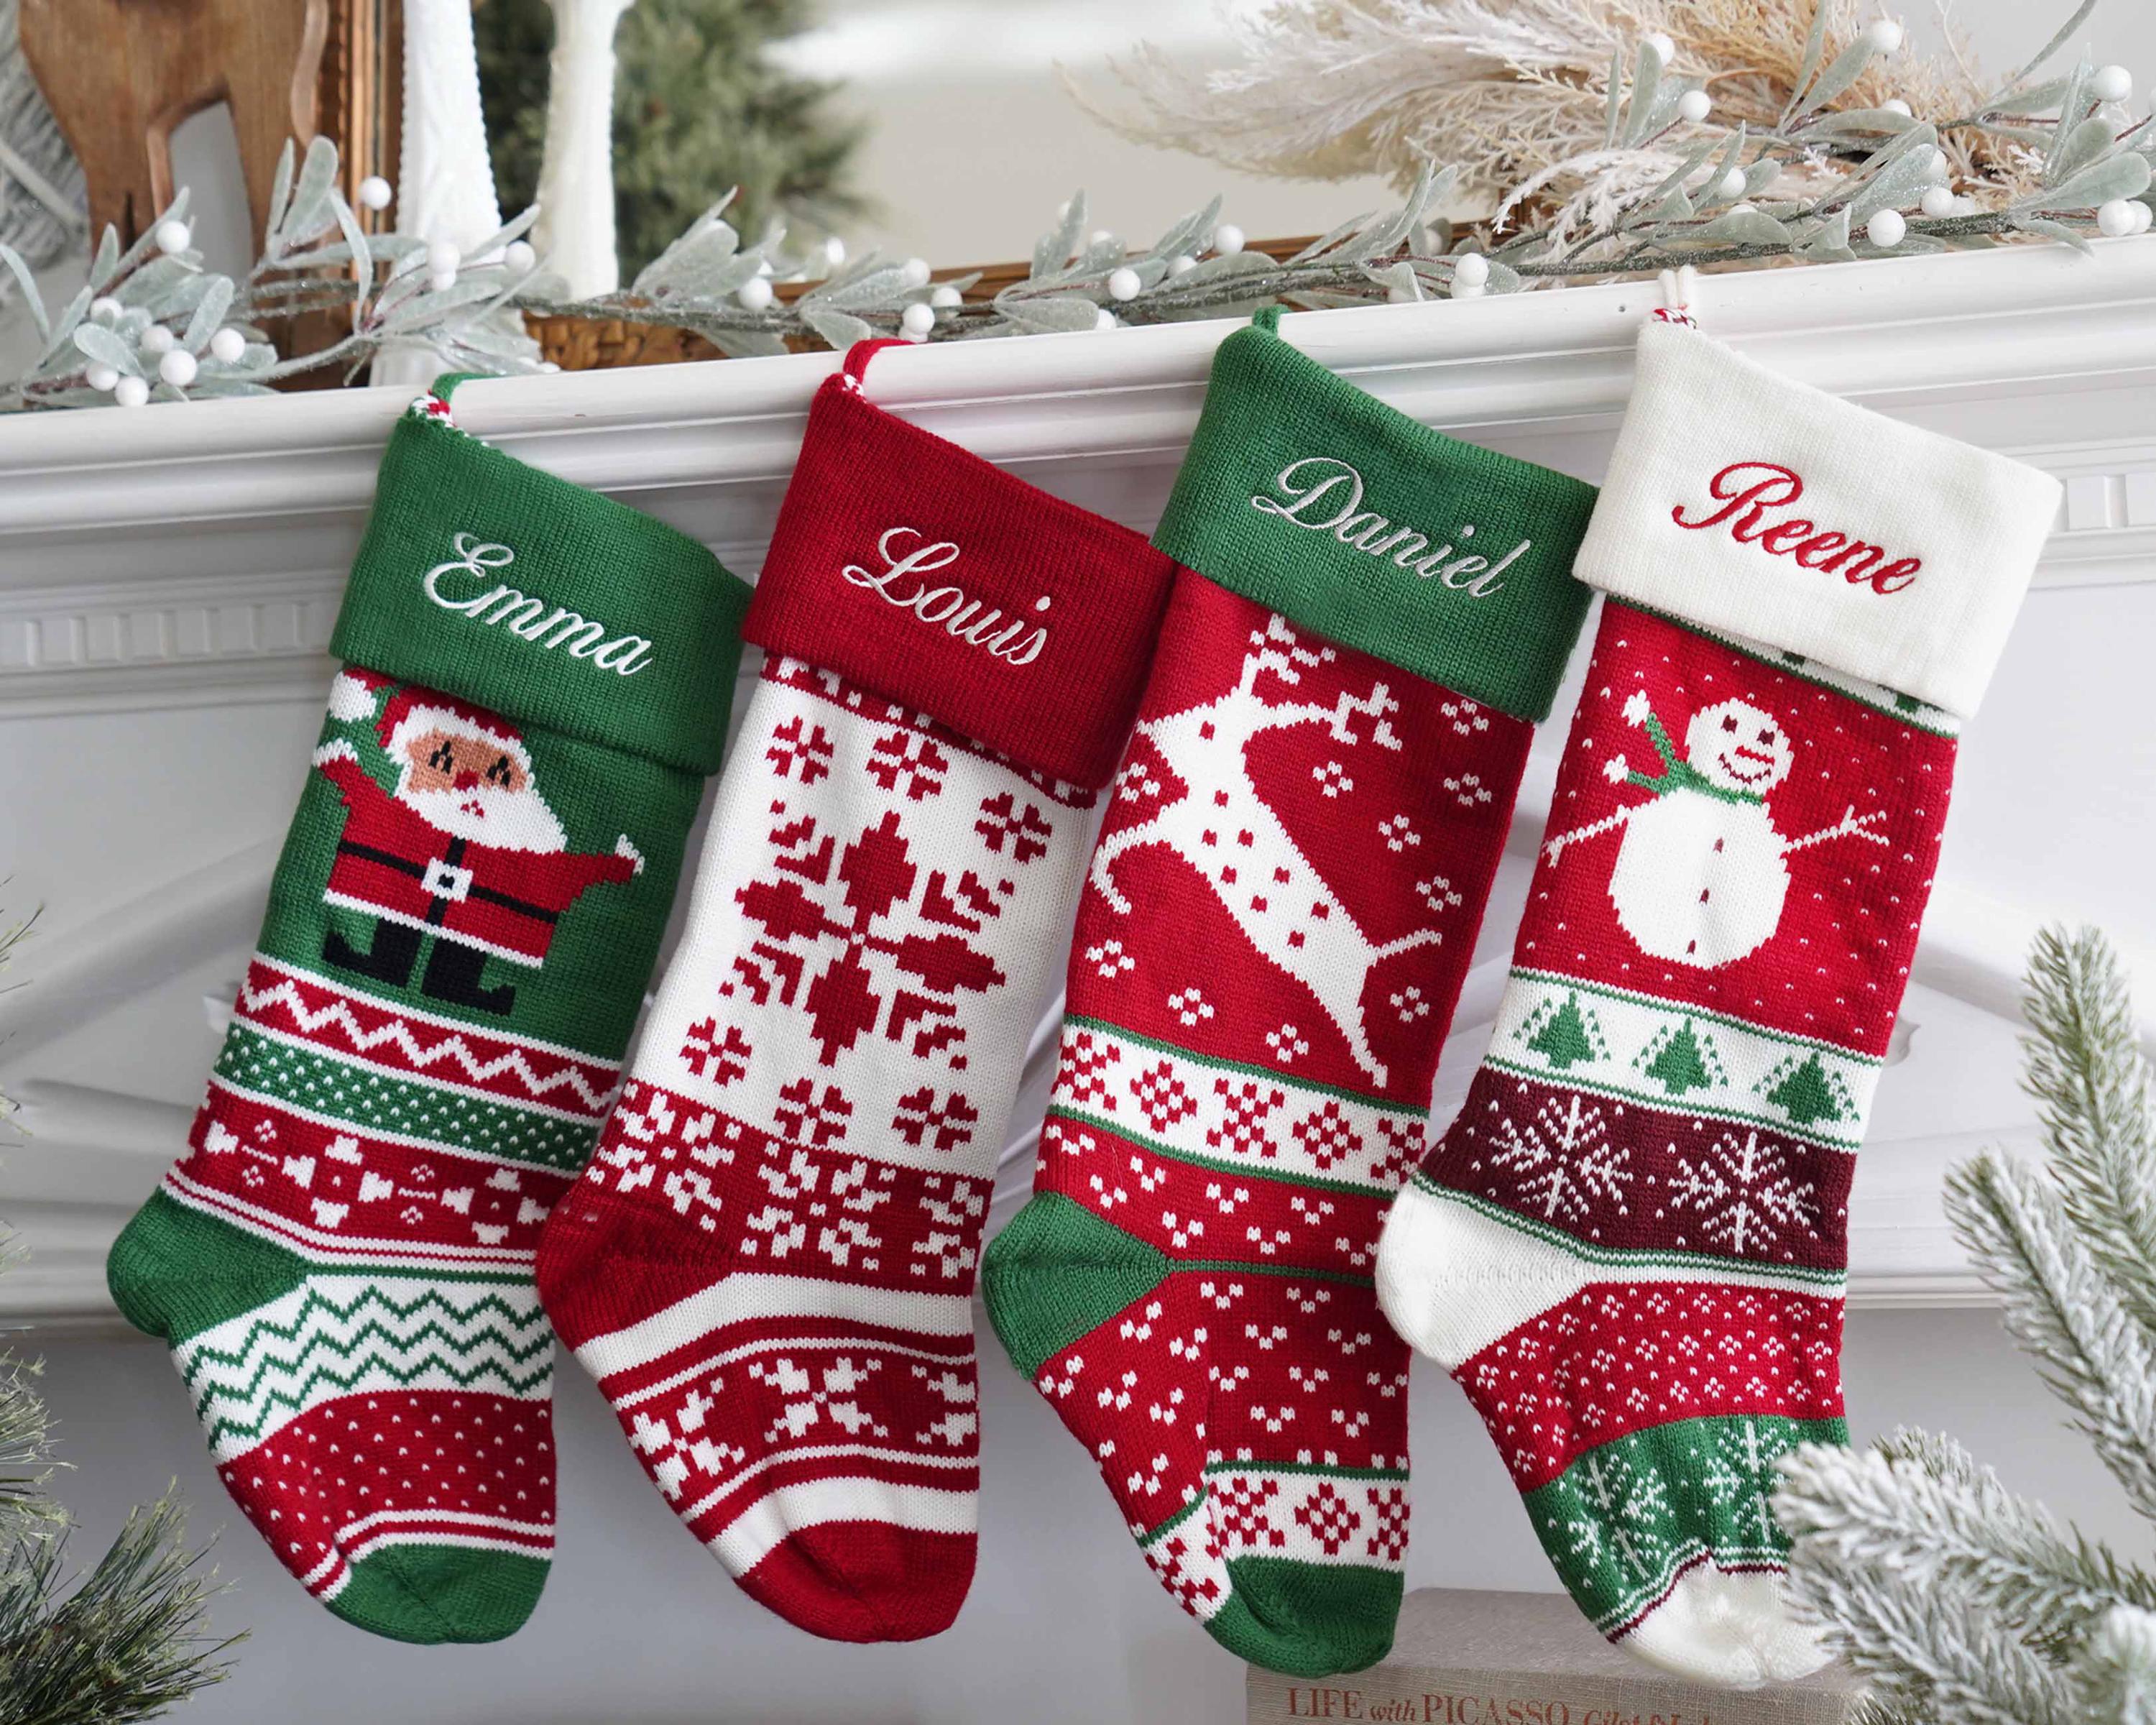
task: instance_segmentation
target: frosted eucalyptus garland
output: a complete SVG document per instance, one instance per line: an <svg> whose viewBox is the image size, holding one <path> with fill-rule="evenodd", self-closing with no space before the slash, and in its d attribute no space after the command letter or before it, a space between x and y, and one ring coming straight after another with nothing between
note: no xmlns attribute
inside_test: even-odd
<svg viewBox="0 0 2156 1725"><path fill-rule="evenodd" d="M35 357L0 400L0 410L261 393L283 377L334 366L353 371L387 343L432 347L444 369L511 374L548 368L522 316L569 316L689 329L738 357L889 334L917 341L978 338L1238 316L1276 302L1301 309L1486 295L1695 264L1728 268L1916 254L2040 239L2086 249L2090 235L2131 236L2151 226L2156 126L2128 110L2133 80L2121 68L2081 63L2062 77L2036 76L2093 8L2085 2L2038 55L1968 111L1923 120L1893 100L1860 107L1901 45L1900 27L1881 19L1830 52L1830 0L1819 0L1802 49L1764 124L1716 125L1716 98L1702 79L1676 71L1674 44L1656 32L1614 51L1605 75L1601 145L1537 171L1499 199L1495 222L1456 228L1445 217L1463 182L1459 170L1422 165L1398 209L1350 219L1286 259L1250 248L1214 200L1143 247L1090 227L1082 192L1034 245L1025 277L983 295L974 276L937 282L924 260L868 255L825 275L839 249L819 239L795 249L780 225L746 243L717 203L620 291L575 299L525 239L534 209L462 254L403 236L366 234L339 191L336 148L316 138L295 170L290 147L276 178L264 254L242 280L207 271L192 244L184 189L141 240L124 252L108 230L81 293L56 313L43 306L24 259L0 245L41 340ZM349 332L316 352L281 357L269 336L276 320L325 310L349 322ZM1579 183L1557 198L1558 168Z"/></svg>

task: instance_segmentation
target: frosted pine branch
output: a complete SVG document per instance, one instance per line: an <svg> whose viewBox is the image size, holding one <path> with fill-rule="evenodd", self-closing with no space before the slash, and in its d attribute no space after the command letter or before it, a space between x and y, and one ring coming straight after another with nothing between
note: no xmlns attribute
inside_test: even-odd
<svg viewBox="0 0 2156 1725"><path fill-rule="evenodd" d="M2139 1514L2156 1520L2156 1349L2069 1218L2064 1202L2035 1173L2009 1162L1987 1155L1948 1173L1945 1189L1948 1217L1982 1275L2005 1297L2005 1327L2031 1357L2048 1385L2065 1401Z"/></svg>
<svg viewBox="0 0 2156 1725"><path fill-rule="evenodd" d="M1973 1589L2033 1638L2062 1641L2076 1635L2123 1599L2156 1609L2156 1580L2064 1527L2042 1506L2008 1491L1993 1471L1958 1453L1951 1472L1938 1471L1925 1460L1813 1445L1799 1449L1783 1466L1787 1482L1776 1499L1779 1515L1790 1534L1845 1569L1892 1574L1902 1586L1920 1589L1939 1583Z"/></svg>
<svg viewBox="0 0 2156 1725"><path fill-rule="evenodd" d="M2121 969L2098 934L2085 928L2071 937L2052 930L2040 935L2031 960L2026 1016L2035 1034L2030 1042L2026 1086L2037 1100L2066 1212L2143 1330L2156 1337L2156 1115L2152 1115L2149 1071L2138 1053L2136 1019Z"/></svg>

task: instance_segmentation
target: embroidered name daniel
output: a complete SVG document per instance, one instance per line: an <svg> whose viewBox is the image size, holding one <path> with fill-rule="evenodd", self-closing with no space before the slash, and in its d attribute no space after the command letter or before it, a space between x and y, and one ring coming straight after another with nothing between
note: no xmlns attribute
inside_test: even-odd
<svg viewBox="0 0 2156 1725"><path fill-rule="evenodd" d="M962 549L953 542L932 542L906 547L904 541L924 539L918 530L901 525L886 530L877 541L878 553L886 567L874 572L854 563L843 566L840 573L847 583L875 593L886 602L1015 667L1035 661L1050 642L1046 626L1035 626L1029 634L1024 619L1005 621L999 608L987 607L955 584L930 585L925 575L957 562ZM1045 594L1034 603L1037 614L1049 611L1052 600Z"/></svg>
<svg viewBox="0 0 2156 1725"><path fill-rule="evenodd" d="M1458 553L1460 547L1450 541L1433 549L1430 537L1363 508L1365 486L1362 475L1350 463L1329 456L1309 456L1291 462L1273 480L1280 497L1255 494L1250 500L1251 507L1311 531L1327 532L1349 547L1481 600L1502 590L1502 573L1529 550L1532 541L1523 538L1493 562L1476 552ZM1452 536L1455 541L1471 539L1477 530L1469 522Z"/></svg>
<svg viewBox="0 0 2156 1725"><path fill-rule="evenodd" d="M608 625L500 582L469 597L444 593L444 578L465 575L482 583L515 561L515 552L505 544L476 542L475 535L458 531L452 539L456 557L433 566L422 578L423 589L434 604L485 625L504 624L511 634L547 651L566 646L571 656L624 677L634 675L654 663L652 642L637 634L612 634Z"/></svg>

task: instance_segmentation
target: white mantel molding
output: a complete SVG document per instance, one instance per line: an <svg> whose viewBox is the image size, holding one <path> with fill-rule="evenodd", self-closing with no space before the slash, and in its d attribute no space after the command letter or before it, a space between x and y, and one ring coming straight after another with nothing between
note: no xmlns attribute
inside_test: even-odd
<svg viewBox="0 0 2156 1725"><path fill-rule="evenodd" d="M408 393L382 389L23 417L0 422L0 707L22 715L292 699L311 691L387 431ZM2156 242L2099 241L2093 259L2046 246L1713 277L1705 284L1703 316L1713 334L1786 373L2051 468L2070 488L2039 584L2085 585L2148 579L2156 567L2156 449L2133 409L2156 379ZM696 534L744 572L757 567L814 388L837 362L815 355L477 382L459 391L459 422L525 460L633 501ZM1235 324L1207 322L891 351L873 372L878 402L1051 488L1149 528L1198 414L1212 349ZM1464 302L1337 311L1284 319L1286 337L1413 418L1594 477L1630 381L1630 344L1653 290L1635 283ZM2027 443L2029 397L2075 395L2072 442Z"/></svg>

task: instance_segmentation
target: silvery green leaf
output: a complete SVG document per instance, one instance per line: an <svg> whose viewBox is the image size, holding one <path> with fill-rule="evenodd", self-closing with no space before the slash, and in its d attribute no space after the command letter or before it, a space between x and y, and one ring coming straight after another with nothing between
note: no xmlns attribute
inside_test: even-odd
<svg viewBox="0 0 2156 1725"><path fill-rule="evenodd" d="M1307 263L1324 257L1329 250L1363 228L1371 218L1373 213L1366 212L1338 224L1306 246L1289 260L1292 264Z"/></svg>
<svg viewBox="0 0 2156 1725"><path fill-rule="evenodd" d="M1127 249L1119 239L1112 237L1096 242L1089 242L1076 257L1061 271L1052 271L1045 277L1029 278L1039 281L1072 281L1101 275L1130 261Z"/></svg>
<svg viewBox="0 0 2156 1725"><path fill-rule="evenodd" d="M1792 119L1799 119L1822 108L1842 94L1863 74L1875 54L1867 36L1861 34L1836 56L1795 108Z"/></svg>
<svg viewBox="0 0 2156 1725"><path fill-rule="evenodd" d="M49 333L35 363L41 365L50 360L64 344L70 341L74 331L82 326L93 296L90 288L85 284L70 300L58 315L52 319Z"/></svg>
<svg viewBox="0 0 2156 1725"><path fill-rule="evenodd" d="M1681 186L1705 163L1707 159L1721 145L1720 141L1712 136L1699 138L1691 144L1681 164L1646 193L1643 202L1650 202Z"/></svg>
<svg viewBox="0 0 2156 1725"><path fill-rule="evenodd" d="M180 342L192 354L200 355L218 328L234 296L234 285L227 276L208 276L203 292Z"/></svg>
<svg viewBox="0 0 2156 1725"><path fill-rule="evenodd" d="M1753 198L1774 184L1782 175L1782 165L1770 158L1763 158L1755 162L1745 169L1745 198Z"/></svg>
<svg viewBox="0 0 2156 1725"><path fill-rule="evenodd" d="M1194 249L1199 241L1215 228L1222 206L1222 198L1217 195L1202 209L1188 214L1170 227L1156 243L1147 255L1165 261Z"/></svg>
<svg viewBox="0 0 2156 1725"><path fill-rule="evenodd" d="M1813 257L1826 254L1842 256L1851 253L1851 220L1849 210L1843 208L1819 222L1815 228L1799 239L1796 249L1804 256Z"/></svg>
<svg viewBox="0 0 2156 1725"><path fill-rule="evenodd" d="M1891 109L1847 110L1822 116L1808 129L1808 136L1823 139L1855 138L1882 135L1892 136L1907 130L1919 123L1914 117Z"/></svg>
<svg viewBox="0 0 2156 1725"><path fill-rule="evenodd" d="M192 398L218 398L265 397L275 394L276 391L262 384L233 377L205 377L199 375L192 389Z"/></svg>
<svg viewBox="0 0 2156 1725"><path fill-rule="evenodd" d="M867 322L848 313L803 300L797 307L803 321L831 349L844 352L858 341L871 337L876 331ZM709 333L716 342L719 338L717 331Z"/></svg>
<svg viewBox="0 0 2156 1725"><path fill-rule="evenodd" d="M338 227L344 235L346 247L355 264L357 279L363 283L372 283L374 277L373 260L367 240L349 205L342 197L333 191L330 196L330 201Z"/></svg>
<svg viewBox="0 0 2156 1725"><path fill-rule="evenodd" d="M2027 76L2047 61L2075 34L2093 10L2097 0L2084 0L2058 31L2033 58L2021 67L2007 80L2006 89L1993 103L2005 100L2008 94L2020 95L2014 89Z"/></svg>
<svg viewBox="0 0 2156 1725"><path fill-rule="evenodd" d="M1085 226L1086 213L1086 195L1081 188L1072 195L1057 226L1036 241L1032 255L1030 277L1038 279L1060 271L1076 249Z"/></svg>
<svg viewBox="0 0 2156 1725"><path fill-rule="evenodd" d="M1649 135L1649 126L1653 117L1663 68L1660 55L1643 39L1639 48L1634 62L1632 93L1627 105L1623 141L1627 147L1635 147Z"/></svg>
<svg viewBox="0 0 2156 1725"><path fill-rule="evenodd" d="M41 340L50 339L50 324L33 274L26 262L13 247L0 242L0 264L4 265L17 284Z"/></svg>
<svg viewBox="0 0 2156 1725"><path fill-rule="evenodd" d="M2083 236L2066 224L2043 217L2014 210L2008 213L2009 223L2015 229L2046 237L2070 245L2084 254L2092 255L2092 249Z"/></svg>
<svg viewBox="0 0 2156 1725"><path fill-rule="evenodd" d="M1486 292L1494 295L1507 294L1520 290L1524 285L1524 279L1514 270L1492 258L1490 263L1489 274L1486 281Z"/></svg>
<svg viewBox="0 0 2156 1725"><path fill-rule="evenodd" d="M383 334L393 336L403 336L438 326L463 309L474 305L490 296L486 284L459 279L446 289L421 293L397 308L393 314L383 316L380 321Z"/></svg>
<svg viewBox="0 0 2156 1725"><path fill-rule="evenodd" d="M349 263L353 255L349 245L341 241L295 253L288 254L278 259L277 267L283 270L300 271Z"/></svg>
<svg viewBox="0 0 2156 1725"><path fill-rule="evenodd" d="M1911 231L1906 234L1902 240L1892 249L1892 254L1897 256L1945 252L1950 249L1943 239Z"/></svg>
<svg viewBox="0 0 2156 1725"><path fill-rule="evenodd" d="M327 203L338 165L336 147L327 138L318 136L309 142L285 221L275 234L279 253L314 239L336 223Z"/></svg>
<svg viewBox="0 0 2156 1725"><path fill-rule="evenodd" d="M1086 296L1077 295L1054 295L1034 297L998 296L995 306L1012 322L1038 332L1070 332L1095 329L1098 324L1100 307Z"/></svg>
<svg viewBox="0 0 2156 1725"><path fill-rule="evenodd" d="M99 244L89 277L96 291L101 292L119 263L121 251L116 227L108 223Z"/></svg>
<svg viewBox="0 0 2156 1725"><path fill-rule="evenodd" d="M142 375L142 369L134 347L103 326L91 321L77 326L72 336L74 346L91 362L110 365L123 375Z"/></svg>
<svg viewBox="0 0 2156 1725"><path fill-rule="evenodd" d="M1426 297L1421 283L1413 265L1405 259L1381 267L1364 265L1362 271L1368 279L1410 302L1420 302Z"/></svg>
<svg viewBox="0 0 2156 1725"><path fill-rule="evenodd" d="M162 255L149 261L125 278L116 287L114 295L125 305L148 306L168 294L178 282L199 274L176 255Z"/></svg>
<svg viewBox="0 0 2156 1725"><path fill-rule="evenodd" d="M1732 209L1681 237L1694 242L1728 244L1783 246L1788 244L1791 235L1783 223L1758 210Z"/></svg>
<svg viewBox="0 0 2156 1725"><path fill-rule="evenodd" d="M467 250L466 256L483 259L493 258L511 243L524 237L541 214L536 204L530 206ZM371 236L370 241L378 245L378 241Z"/></svg>
<svg viewBox="0 0 2156 1725"><path fill-rule="evenodd" d="M715 330L706 332L707 339L731 358L780 357L789 352L783 338L764 331ZM844 314L832 314L835 317Z"/></svg>
<svg viewBox="0 0 2156 1725"><path fill-rule="evenodd" d="M1378 219L1342 250L1358 262L1367 262L1390 255L1407 237L1426 206L1432 187L1431 170L1425 162L1404 204L1399 209Z"/></svg>
<svg viewBox="0 0 2156 1725"><path fill-rule="evenodd" d="M828 285L803 297L801 305L813 301L823 306L842 311L881 310L895 308L910 291L902 263L884 263L837 286Z"/></svg>
<svg viewBox="0 0 2156 1725"><path fill-rule="evenodd" d="M275 172L264 230L266 235L275 237L288 211L294 177L295 157L294 141L288 136L281 150Z"/></svg>
<svg viewBox="0 0 2156 1725"><path fill-rule="evenodd" d="M2136 152L2123 151L2106 160L2084 168L2061 184L2039 192L2016 202L2013 208L2056 211L2092 208L2111 200L2136 198L2150 185L2150 159Z"/></svg>
<svg viewBox="0 0 2156 1725"><path fill-rule="evenodd" d="M393 266L424 254L428 249L428 241L416 234L376 234L368 236L369 248L376 258L388 261Z"/></svg>
<svg viewBox="0 0 2156 1725"><path fill-rule="evenodd" d="M1815 0L1814 10L1800 64L1793 85L1792 108L1795 100L1804 95L1823 58L1825 35L1829 11L1828 0ZM1785 113L1784 121L1791 116Z"/></svg>
<svg viewBox="0 0 2156 1725"><path fill-rule="evenodd" d="M1650 222L1669 222L1689 219L1696 213L1691 201L1681 187L1671 190L1658 204L1641 213L1638 219Z"/></svg>
<svg viewBox="0 0 2156 1725"><path fill-rule="evenodd" d="M2024 115L2040 115L2056 107L2072 83L2071 76L2051 79L2025 89L2003 91L1986 102L1979 111L1989 112L2003 105L2010 105L2013 110Z"/></svg>
<svg viewBox="0 0 2156 1725"><path fill-rule="evenodd" d="M1742 123L1731 133L1720 157L1711 165L1708 177L1702 187L1694 188L1693 196L1697 207L1703 209L1736 201L1733 197L1723 197L1720 189L1722 182L1737 163L1746 140L1746 126Z"/></svg>
<svg viewBox="0 0 2156 1725"><path fill-rule="evenodd" d="M1616 144L1622 110L1623 64L1621 45L1614 50L1607 73L1606 83L1604 150L1613 148Z"/></svg>
<svg viewBox="0 0 2156 1725"><path fill-rule="evenodd" d="M2093 74L2093 68L2084 55L2078 62L2068 79L2066 90L2060 100L2053 145L2058 143L2057 133L2066 132L2089 117L2093 105L2087 95L2087 85Z"/></svg>
<svg viewBox="0 0 2156 1725"><path fill-rule="evenodd" d="M1205 259L1174 280L1178 288L1195 286L1239 275L1277 270L1281 266L1266 254L1244 250L1236 254Z"/></svg>
<svg viewBox="0 0 2156 1725"><path fill-rule="evenodd" d="M1917 202L1932 182L1930 170L1935 134L1928 125L1905 134L1906 144L1867 177L1845 203L1854 223L1861 224L1881 208L1901 208Z"/></svg>
<svg viewBox="0 0 2156 1725"><path fill-rule="evenodd" d="M729 252L738 241L732 227L721 220L721 212L735 194L732 191L709 208L639 272L631 287L632 293L647 293L654 285L665 280L681 255L721 228L728 238L725 243Z"/></svg>
<svg viewBox="0 0 2156 1725"><path fill-rule="evenodd" d="M2044 182L2046 187L2061 187L2108 150L2112 141L2112 126L2102 118L2092 117L2072 127L2051 153L2046 163Z"/></svg>

